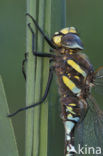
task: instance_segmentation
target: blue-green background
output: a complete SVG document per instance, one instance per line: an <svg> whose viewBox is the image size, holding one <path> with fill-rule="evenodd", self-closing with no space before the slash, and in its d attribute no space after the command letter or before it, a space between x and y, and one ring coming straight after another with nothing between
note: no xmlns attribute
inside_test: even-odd
<svg viewBox="0 0 103 156"><path fill-rule="evenodd" d="M6 93L8 102L10 107L10 112L12 112L21 106L25 106L25 82L21 72L21 63L23 59L25 51L26 51L25 46L25 29L26 23L25 25L26 16L25 18L26 8L26 1L24 0L9 0L3 1L5 0L0 0L0 74L2 75ZM94 65L95 69L100 66L103 65L103 0L98 0L100 1L94 0L67 0L67 7L66 5L67 11L67 19L66 26L75 26L78 30L84 44L85 49L84 51L88 56L93 65ZM24 117L24 113L22 113L13 118L13 119L18 145L20 152L21 155L23 155L24 147L24 128L25 124ZM97 96L98 103L102 105L102 100L101 96Z"/></svg>

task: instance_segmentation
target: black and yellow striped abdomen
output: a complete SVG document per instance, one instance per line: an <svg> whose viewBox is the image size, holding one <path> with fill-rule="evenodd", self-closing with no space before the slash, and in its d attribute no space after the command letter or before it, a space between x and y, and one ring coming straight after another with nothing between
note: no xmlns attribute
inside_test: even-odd
<svg viewBox="0 0 103 156"><path fill-rule="evenodd" d="M61 116L63 120L65 129L65 135L66 139L65 146L65 155L68 156L71 154L73 155L75 153L75 149L73 145L73 130L76 125L82 117L83 115L83 111L85 115L85 113L87 108L86 97L89 93L90 87L91 79L87 79L92 72L94 72L92 66L89 62L85 55L81 55L80 53L71 53L71 54L68 52L64 54L66 55L57 55L55 62L55 69L58 80L59 87L59 91L61 98L62 110L62 114Z"/></svg>

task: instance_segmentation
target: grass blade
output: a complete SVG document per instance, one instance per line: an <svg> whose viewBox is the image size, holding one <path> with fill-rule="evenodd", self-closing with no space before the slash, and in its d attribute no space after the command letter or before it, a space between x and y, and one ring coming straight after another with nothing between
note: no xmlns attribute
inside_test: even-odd
<svg viewBox="0 0 103 156"><path fill-rule="evenodd" d="M7 113L9 114L8 106L5 93L4 88L1 77L0 78L0 155L5 156L19 156L16 142L13 128L11 121L8 117L7 119Z"/></svg>

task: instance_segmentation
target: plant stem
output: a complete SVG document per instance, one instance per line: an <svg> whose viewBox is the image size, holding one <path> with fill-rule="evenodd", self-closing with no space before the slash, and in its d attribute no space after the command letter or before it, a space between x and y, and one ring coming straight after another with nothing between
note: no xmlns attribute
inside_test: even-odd
<svg viewBox="0 0 103 156"><path fill-rule="evenodd" d="M26 27L26 51L28 54L28 59L26 69L26 78L27 76L26 85L26 105L30 105L34 103L34 99L35 91L34 93L35 89L34 91L35 85L34 81L35 79L35 68L36 64L34 56L32 54L32 35L29 29L28 28L27 24L30 23L31 23L32 28L33 27L35 26L33 25L31 20L30 19L26 17L27 18ZM31 109L26 112L26 131L25 138L26 142L25 147L25 156L30 156L32 155L33 133L33 109ZM28 13L34 17L36 20L36 0L27 0L27 13Z"/></svg>
<svg viewBox="0 0 103 156"><path fill-rule="evenodd" d="M51 141L47 141L52 138L51 133L50 135L51 130L47 128L53 124L49 124L50 120L55 123L55 118L51 119L52 115L51 117L50 115L48 119L48 111L52 108L48 104L47 100L40 106L38 106L33 109L26 112L26 145L25 150L26 156L47 156L49 152L49 156L54 155L53 152L55 153L54 151L50 152L51 151L51 147L49 147ZM34 103L40 101L40 96L41 98L44 94L48 78L49 65L49 61L47 57L42 59L39 57L37 58L32 55L32 53L31 49L32 45L31 34L27 27L27 52L29 53L28 57L27 68L26 75L27 73L26 92L26 105L29 105ZM65 1L59 0L31 0L27 0L27 12L31 14L36 20L42 29L45 33L50 35L64 27L65 15ZM40 33L35 31L36 33L36 50L40 52L49 52L50 47L48 46L46 42L43 41L43 37ZM49 102L50 104L51 102L54 107L56 100L53 100L54 104L50 100ZM27 19L27 24L28 22L32 23L31 20ZM32 26L34 30L36 30L33 24ZM56 111L54 111L54 117L55 115Z"/></svg>

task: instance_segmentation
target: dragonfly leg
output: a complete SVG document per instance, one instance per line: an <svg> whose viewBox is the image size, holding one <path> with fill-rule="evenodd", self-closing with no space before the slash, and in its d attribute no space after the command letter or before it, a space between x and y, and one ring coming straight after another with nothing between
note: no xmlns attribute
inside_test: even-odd
<svg viewBox="0 0 103 156"><path fill-rule="evenodd" d="M28 26L32 34L32 51L33 55L41 57L46 57L50 58L51 57L55 57L55 55L47 53L36 52L34 49L35 49L35 34L29 22Z"/></svg>
<svg viewBox="0 0 103 156"><path fill-rule="evenodd" d="M19 109L15 112L11 114L8 115L8 117L12 117L19 113L20 112L34 107L39 105L44 102L48 94L52 80L53 76L54 67L52 67L54 66L50 67L49 71L49 75L47 84L44 95L39 102L36 103L25 107Z"/></svg>
<svg viewBox="0 0 103 156"><path fill-rule="evenodd" d="M47 53L36 52L34 49L35 49L35 34L33 30L30 25L30 24L29 22L28 26L32 34L32 51L33 55L40 57L54 58L55 56L55 55ZM26 79L25 67L25 63L27 60L28 53L25 53L25 57L23 61L22 62L22 71L25 81Z"/></svg>
<svg viewBox="0 0 103 156"><path fill-rule="evenodd" d="M49 45L54 49L56 49L56 47L52 42L45 34L36 21L29 13L26 13L26 15L30 17L35 25L42 35Z"/></svg>
<svg viewBox="0 0 103 156"><path fill-rule="evenodd" d="M22 72L25 80L26 80L26 76L25 69L25 64L27 60L27 57L28 53L23 54L25 55L25 57L23 61L22 62Z"/></svg>

